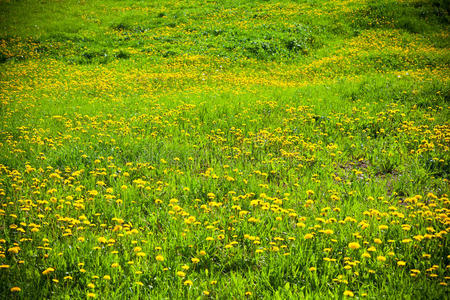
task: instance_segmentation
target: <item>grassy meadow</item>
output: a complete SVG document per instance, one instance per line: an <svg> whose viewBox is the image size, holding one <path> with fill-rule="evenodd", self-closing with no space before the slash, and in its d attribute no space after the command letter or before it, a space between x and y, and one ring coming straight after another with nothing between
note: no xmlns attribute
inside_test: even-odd
<svg viewBox="0 0 450 300"><path fill-rule="evenodd" d="M449 3L444 0L252 0L163 0L0 0L0 299L267 299L366 299L448 299L450 292L450 207L449 194L450 100L450 72Z"/></svg>

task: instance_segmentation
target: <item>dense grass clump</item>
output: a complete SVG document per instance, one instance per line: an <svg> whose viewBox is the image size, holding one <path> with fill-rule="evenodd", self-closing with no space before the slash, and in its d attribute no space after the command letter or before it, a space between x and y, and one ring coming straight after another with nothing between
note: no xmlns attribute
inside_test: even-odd
<svg viewBox="0 0 450 300"><path fill-rule="evenodd" d="M450 260L448 241L450 219L449 184L449 8L446 1L423 0L341 1L156 1L108 0L102 1L0 0L0 279L0 294L7 298L136 298L320 298L419 298L444 299L449 294Z"/></svg>

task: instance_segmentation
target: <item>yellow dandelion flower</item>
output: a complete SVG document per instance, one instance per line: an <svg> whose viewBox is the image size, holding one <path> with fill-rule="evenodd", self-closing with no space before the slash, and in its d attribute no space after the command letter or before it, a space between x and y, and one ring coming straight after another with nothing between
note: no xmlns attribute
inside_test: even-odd
<svg viewBox="0 0 450 300"><path fill-rule="evenodd" d="M9 290L12 292L20 292L21 290L21 288L16 286L17 287L13 287Z"/></svg>
<svg viewBox="0 0 450 300"><path fill-rule="evenodd" d="M361 247L359 243L357 242L352 242L348 244L348 247L351 249L355 250L360 248Z"/></svg>
<svg viewBox="0 0 450 300"><path fill-rule="evenodd" d="M186 282L185 280L183 284L186 285L192 286L193 284L194 283L190 280L186 280Z"/></svg>
<svg viewBox="0 0 450 300"><path fill-rule="evenodd" d="M8 249L8 252L11 253L18 254L20 250L20 247L16 246L14 247L12 247Z"/></svg>
<svg viewBox="0 0 450 300"><path fill-rule="evenodd" d="M44 275L46 275L50 273L55 271L55 269L50 267L51 268L48 268L41 273Z"/></svg>
<svg viewBox="0 0 450 300"><path fill-rule="evenodd" d="M305 228L307 226L302 222L298 222L296 225L296 226L301 228Z"/></svg>
<svg viewBox="0 0 450 300"><path fill-rule="evenodd" d="M161 262L164 261L164 257L161 255L157 255L155 258L156 260Z"/></svg>
<svg viewBox="0 0 450 300"><path fill-rule="evenodd" d="M351 291L347 290L345 291L344 291L343 295L349 297L354 297L354 293Z"/></svg>
<svg viewBox="0 0 450 300"><path fill-rule="evenodd" d="M313 238L313 234L306 234L304 237L304 239L312 239Z"/></svg>
<svg viewBox="0 0 450 300"><path fill-rule="evenodd" d="M176 274L177 276L182 277L182 278L186 276L186 273L182 271L178 271Z"/></svg>
<svg viewBox="0 0 450 300"><path fill-rule="evenodd" d="M97 196L99 192L96 190L91 190L87 192L89 193L88 194L92 196Z"/></svg>
<svg viewBox="0 0 450 300"><path fill-rule="evenodd" d="M96 240L100 243L107 243L108 240L104 237L102 236L103 237L100 237Z"/></svg>

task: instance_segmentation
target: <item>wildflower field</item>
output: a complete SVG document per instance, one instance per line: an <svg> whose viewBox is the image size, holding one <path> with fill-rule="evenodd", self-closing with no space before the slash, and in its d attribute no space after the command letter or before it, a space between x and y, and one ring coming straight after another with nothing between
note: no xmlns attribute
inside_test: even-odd
<svg viewBox="0 0 450 300"><path fill-rule="evenodd" d="M174 0L154 1L132 0L0 0L0 299L163 299L296 299L301 298L448 299L450 279L450 223L449 174L450 119L449 84L450 69L449 4L444 0L254 0Z"/></svg>

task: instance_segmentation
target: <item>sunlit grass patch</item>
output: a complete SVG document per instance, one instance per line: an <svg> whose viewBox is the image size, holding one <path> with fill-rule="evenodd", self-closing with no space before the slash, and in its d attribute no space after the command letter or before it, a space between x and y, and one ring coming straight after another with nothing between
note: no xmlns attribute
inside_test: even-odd
<svg viewBox="0 0 450 300"><path fill-rule="evenodd" d="M2 1L0 28L0 229L0 293L11 298L193 298L339 298L356 297L443 298L448 293L449 157L450 126L448 120L448 17L441 1L304 1L201 2L183 1L148 2L124 1L47 1L35 2Z"/></svg>

